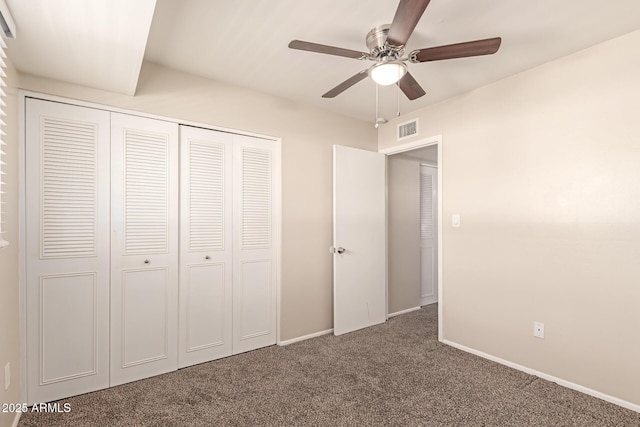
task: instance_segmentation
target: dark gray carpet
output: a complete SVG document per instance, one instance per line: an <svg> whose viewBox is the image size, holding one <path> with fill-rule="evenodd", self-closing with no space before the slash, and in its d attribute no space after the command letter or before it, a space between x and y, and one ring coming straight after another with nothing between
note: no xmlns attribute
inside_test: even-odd
<svg viewBox="0 0 640 427"><path fill-rule="evenodd" d="M390 319L387 323L339 337L325 336L284 347L274 346L125 385L60 401L71 405L72 412L64 414L24 413L19 426L251 426L276 425L359 426L363 425L490 426L640 426L639 414L441 344L437 340L437 305L432 305L424 309Z"/></svg>

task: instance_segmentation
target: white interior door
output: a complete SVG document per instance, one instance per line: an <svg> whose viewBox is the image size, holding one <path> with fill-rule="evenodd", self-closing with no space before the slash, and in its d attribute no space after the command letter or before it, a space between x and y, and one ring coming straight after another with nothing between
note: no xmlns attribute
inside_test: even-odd
<svg viewBox="0 0 640 427"><path fill-rule="evenodd" d="M179 366L183 367L212 360L232 354L232 219L232 183L233 134L180 125L181 155L181 198L180 291Z"/></svg>
<svg viewBox="0 0 640 427"><path fill-rule="evenodd" d="M336 251L334 255L334 334L338 335L384 322L386 317L386 159L384 154L335 145L334 151L334 247Z"/></svg>
<svg viewBox="0 0 640 427"><path fill-rule="evenodd" d="M111 326L111 386L177 369L178 317L178 124L123 114L111 113L112 154L112 229Z"/></svg>
<svg viewBox="0 0 640 427"><path fill-rule="evenodd" d="M234 267L233 280L233 353L235 354L275 344L276 340L277 264L279 209L280 204L278 172L279 168L278 142L238 135L234 135L234 188L233 263Z"/></svg>
<svg viewBox="0 0 640 427"><path fill-rule="evenodd" d="M104 111L26 98L26 237L27 403L44 402L109 387L109 113Z"/></svg>
<svg viewBox="0 0 640 427"><path fill-rule="evenodd" d="M421 249L421 306L432 304L438 301L438 278L437 246L437 168L425 165L421 165L420 176L420 181Z"/></svg>

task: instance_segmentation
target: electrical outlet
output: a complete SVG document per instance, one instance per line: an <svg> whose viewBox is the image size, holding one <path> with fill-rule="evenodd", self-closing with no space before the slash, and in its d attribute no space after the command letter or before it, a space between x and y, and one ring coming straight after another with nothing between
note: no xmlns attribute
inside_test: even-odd
<svg viewBox="0 0 640 427"><path fill-rule="evenodd" d="M544 323L540 322L534 321L534 329L533 333L534 337L540 338L544 339Z"/></svg>
<svg viewBox="0 0 640 427"><path fill-rule="evenodd" d="M5 390L9 390L8 389L10 385L10 362L8 362L5 366L4 370L5 384Z"/></svg>

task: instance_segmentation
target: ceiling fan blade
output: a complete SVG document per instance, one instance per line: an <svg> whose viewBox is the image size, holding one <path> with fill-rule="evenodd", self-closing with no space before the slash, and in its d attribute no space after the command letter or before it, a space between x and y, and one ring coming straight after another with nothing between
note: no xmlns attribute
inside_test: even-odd
<svg viewBox="0 0 640 427"><path fill-rule="evenodd" d="M368 76L368 71L369 70L365 69L346 80L323 95L321 96L324 98L333 98L347 89L364 79Z"/></svg>
<svg viewBox="0 0 640 427"><path fill-rule="evenodd" d="M497 52L501 44L501 37L486 39L429 48L413 51L410 55L412 62L424 62L458 58L485 55L493 54Z"/></svg>
<svg viewBox="0 0 640 427"><path fill-rule="evenodd" d="M424 90L415 79L408 71L399 82L399 87L407 97L410 101L418 98L426 94Z"/></svg>
<svg viewBox="0 0 640 427"><path fill-rule="evenodd" d="M392 46L398 47L406 45L407 42L428 5L431 0L400 0L396 13L394 17L387 36L387 43Z"/></svg>
<svg viewBox="0 0 640 427"><path fill-rule="evenodd" d="M303 41L298 40L294 40L289 43L288 47L292 49L302 50L307 51L326 54L359 59L367 56L367 53L347 49Z"/></svg>

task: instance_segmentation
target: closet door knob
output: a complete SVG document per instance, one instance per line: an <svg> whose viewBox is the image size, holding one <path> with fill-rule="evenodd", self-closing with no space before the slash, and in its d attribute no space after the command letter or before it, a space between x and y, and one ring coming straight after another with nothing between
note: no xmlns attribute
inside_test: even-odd
<svg viewBox="0 0 640 427"><path fill-rule="evenodd" d="M148 259L144 260L145 265L146 264L149 264L151 262L149 261L151 260Z"/></svg>

